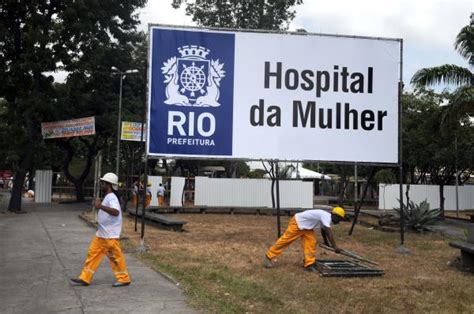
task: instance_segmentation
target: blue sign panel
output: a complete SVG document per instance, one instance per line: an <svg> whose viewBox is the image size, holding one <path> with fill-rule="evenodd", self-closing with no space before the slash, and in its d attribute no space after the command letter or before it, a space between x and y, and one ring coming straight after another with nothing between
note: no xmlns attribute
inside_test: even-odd
<svg viewBox="0 0 474 314"><path fill-rule="evenodd" d="M234 54L235 40L235 34L199 31L190 31L155 28L151 28L150 70L149 137L149 155L232 156Z"/></svg>

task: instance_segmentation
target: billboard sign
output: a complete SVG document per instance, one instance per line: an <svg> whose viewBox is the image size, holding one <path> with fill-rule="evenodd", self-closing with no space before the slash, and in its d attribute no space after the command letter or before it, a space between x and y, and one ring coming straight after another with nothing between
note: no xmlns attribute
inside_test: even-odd
<svg viewBox="0 0 474 314"><path fill-rule="evenodd" d="M147 146L149 156L172 157L250 159L307 160L372 163L398 163L399 92L401 49L401 40L342 36L229 31L206 29L150 26L149 73L149 140Z"/></svg>

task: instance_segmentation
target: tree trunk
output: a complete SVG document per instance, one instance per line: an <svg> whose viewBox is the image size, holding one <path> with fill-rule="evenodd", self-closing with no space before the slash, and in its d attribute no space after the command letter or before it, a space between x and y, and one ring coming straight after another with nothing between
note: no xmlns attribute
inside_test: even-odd
<svg viewBox="0 0 474 314"><path fill-rule="evenodd" d="M163 163L163 166L165 170L165 172L167 175L169 171L168 166L167 159L162 159Z"/></svg>
<svg viewBox="0 0 474 314"><path fill-rule="evenodd" d="M339 194L339 199L343 201L344 200L346 199L346 192L348 184L348 181L347 181L344 176L343 180L342 178L341 186L342 186L340 191Z"/></svg>
<svg viewBox="0 0 474 314"><path fill-rule="evenodd" d="M58 175L57 173L53 173L52 180L52 186L56 186L57 184Z"/></svg>
<svg viewBox="0 0 474 314"><path fill-rule="evenodd" d="M148 159L148 167L149 175L154 175L154 172L156 167L158 163L158 159Z"/></svg>
<svg viewBox="0 0 474 314"><path fill-rule="evenodd" d="M275 199L275 184L276 180L272 177L271 182L271 194L272 204L272 208L276 208Z"/></svg>
<svg viewBox="0 0 474 314"><path fill-rule="evenodd" d="M236 161L229 161L227 165L226 166L226 176L229 178L236 178L237 176L237 172L238 162Z"/></svg>
<svg viewBox="0 0 474 314"><path fill-rule="evenodd" d="M410 171L410 179L411 177L410 181L412 181L409 183L414 184L415 184L416 181L415 176L415 170L414 168L410 168L409 173Z"/></svg>
<svg viewBox="0 0 474 314"><path fill-rule="evenodd" d="M23 186L26 175L27 170L31 168L34 148L38 137L34 127L35 123L33 121L31 117L31 109L26 111L24 116L26 121L26 127L28 135L29 143L29 147L25 151L24 155L17 170L14 178L12 191L8 208L8 211L16 212L21 211L22 199Z"/></svg>
<svg viewBox="0 0 474 314"><path fill-rule="evenodd" d="M27 171L31 166L32 150L27 149L18 169L15 174L13 182L13 186L12 190L9 204L8 211L16 212L21 211L22 199L23 187L26 176Z"/></svg>
<svg viewBox="0 0 474 314"><path fill-rule="evenodd" d="M14 178L13 183L13 187L11 192L10 203L9 201L8 211L14 212L18 212L21 211L21 204L23 190L23 186L26 175L26 171L20 170L18 170L15 175Z"/></svg>
<svg viewBox="0 0 474 314"><path fill-rule="evenodd" d="M84 202L85 200L84 189L83 185L83 181L75 180L75 182L73 182L75 187L76 201L80 202Z"/></svg>
<svg viewBox="0 0 474 314"><path fill-rule="evenodd" d="M445 215L444 200L445 202L444 193L444 184L442 181L439 186L440 205L441 216L444 217Z"/></svg>
<svg viewBox="0 0 474 314"><path fill-rule="evenodd" d="M34 173L34 172L33 168L32 170L31 168L28 173L28 185L27 190L33 190L34 192L35 188Z"/></svg>

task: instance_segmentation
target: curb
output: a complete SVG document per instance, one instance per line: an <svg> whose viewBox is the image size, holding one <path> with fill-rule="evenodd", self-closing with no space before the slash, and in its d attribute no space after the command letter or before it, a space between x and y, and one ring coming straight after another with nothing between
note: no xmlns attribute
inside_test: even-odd
<svg viewBox="0 0 474 314"><path fill-rule="evenodd" d="M165 273L159 270L157 270L153 268L151 268L155 271L164 277L164 278L172 283L177 286L180 286L180 283L172 277L172 276Z"/></svg>
<svg viewBox="0 0 474 314"><path fill-rule="evenodd" d="M97 228L97 224L90 221L82 215L84 214L82 213L77 216L89 225L89 226L93 228Z"/></svg>

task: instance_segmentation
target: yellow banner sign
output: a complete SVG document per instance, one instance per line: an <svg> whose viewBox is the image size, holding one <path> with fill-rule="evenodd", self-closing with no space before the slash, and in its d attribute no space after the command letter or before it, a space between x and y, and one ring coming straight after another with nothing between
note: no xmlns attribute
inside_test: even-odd
<svg viewBox="0 0 474 314"><path fill-rule="evenodd" d="M142 137L141 135L142 129L142 123L136 122L130 122L124 121L122 122L121 135L121 140L128 141L140 141ZM143 131L143 141L145 141L146 137L146 125Z"/></svg>

